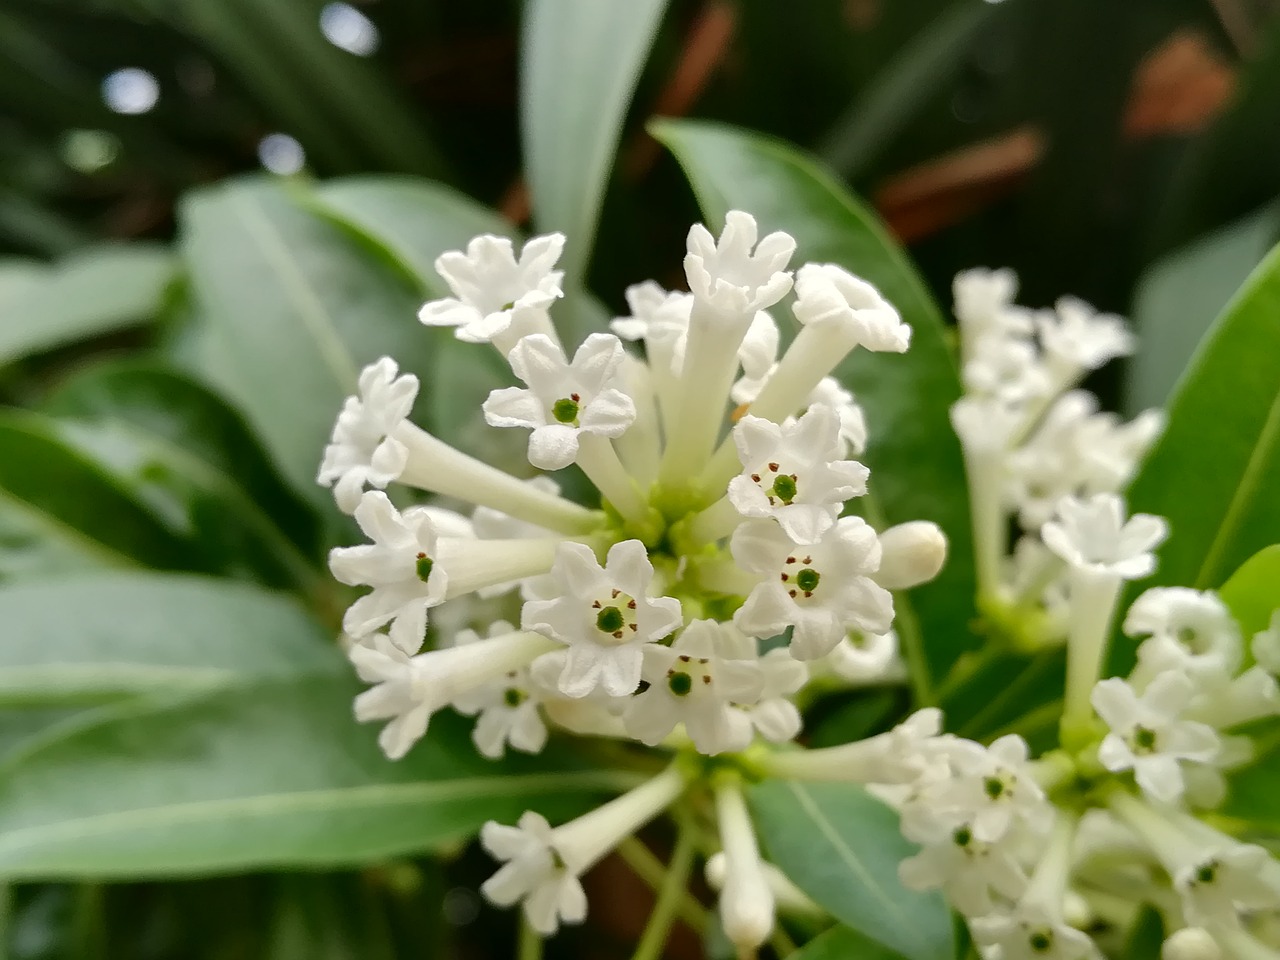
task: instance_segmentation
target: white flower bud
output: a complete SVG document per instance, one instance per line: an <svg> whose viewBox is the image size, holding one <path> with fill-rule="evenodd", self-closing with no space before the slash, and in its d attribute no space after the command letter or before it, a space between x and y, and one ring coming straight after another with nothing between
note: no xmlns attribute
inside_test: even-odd
<svg viewBox="0 0 1280 960"><path fill-rule="evenodd" d="M1221 960L1222 953L1217 943L1205 929L1198 927L1188 927L1176 931L1164 941L1161 950L1161 960Z"/></svg>
<svg viewBox="0 0 1280 960"><path fill-rule="evenodd" d="M947 557L948 543L946 536L937 525L929 521L913 521L893 526L879 535L882 551L881 565L872 578L885 589L902 590L926 583L938 575Z"/></svg>

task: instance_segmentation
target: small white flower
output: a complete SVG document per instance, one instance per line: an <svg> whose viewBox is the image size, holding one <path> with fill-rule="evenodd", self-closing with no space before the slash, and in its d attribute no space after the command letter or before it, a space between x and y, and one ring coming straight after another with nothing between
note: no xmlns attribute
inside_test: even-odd
<svg viewBox="0 0 1280 960"><path fill-rule="evenodd" d="M1135 514L1126 521L1124 501L1116 494L1097 494L1087 499L1065 498L1058 503L1057 518L1044 524L1040 533L1046 545L1075 569L1093 574L1130 580L1146 577L1155 569L1155 559L1151 551L1166 539L1169 526L1164 518L1146 514Z"/></svg>
<svg viewBox="0 0 1280 960"><path fill-rule="evenodd" d="M447 585L447 573L437 561L437 534L428 511L422 508L408 508L402 515L382 492L367 490L354 513L359 527L374 543L331 550L329 559L330 569L339 582L353 586L371 586L373 590L355 601L344 614L343 629L354 638L362 638L392 621L391 638L402 650L412 654L420 648L427 624L427 610L443 601Z"/></svg>
<svg viewBox="0 0 1280 960"><path fill-rule="evenodd" d="M1113 359L1132 353L1136 342L1121 317L1100 313L1087 303L1072 296L1058 299L1054 311L1041 311L1036 317L1036 326L1047 364L1065 379L1073 379L1082 372L1097 369Z"/></svg>
<svg viewBox="0 0 1280 960"><path fill-rule="evenodd" d="M1205 724L1181 719L1195 692L1192 682L1176 672L1168 671L1157 676L1139 697L1128 683L1118 677L1100 680L1092 691L1091 701L1098 714L1111 730L1099 746L1099 759L1105 768L1114 772L1133 769L1139 787L1156 801L1175 802L1185 790L1180 761L1210 761L1218 752L1220 744L1216 733Z"/></svg>
<svg viewBox="0 0 1280 960"><path fill-rule="evenodd" d="M868 435L865 414L856 401L852 393L845 389L835 377L824 377L813 390L808 399L809 404L825 404L836 411L840 422L840 438L845 447L841 452L843 456L857 456L864 452L866 448Z"/></svg>
<svg viewBox="0 0 1280 960"><path fill-rule="evenodd" d="M534 930L545 937L554 934L561 923L576 924L584 921L587 910L586 896L576 873L568 869L555 847L555 833L542 815L529 811L522 815L514 828L489 821L482 828L480 838L485 850L505 864L481 886L482 894L497 906L508 907L522 901L526 919Z"/></svg>
<svg viewBox="0 0 1280 960"><path fill-rule="evenodd" d="M619 337L630 342L644 340L650 363L655 366L662 364L673 375L678 374L683 364L693 300L692 294L667 291L652 280L626 288L625 297L633 313L629 316L613 319L609 328Z"/></svg>
<svg viewBox="0 0 1280 960"><path fill-rule="evenodd" d="M1139 647L1138 654L1147 677L1168 669L1183 670L1197 676L1213 673L1232 672L1239 667L1242 651L1238 626L1226 607L1213 592L1178 587L1151 588L1137 598L1129 609L1123 625L1124 632L1131 637L1150 635Z"/></svg>
<svg viewBox="0 0 1280 960"><path fill-rule="evenodd" d="M1032 332L1030 311L1013 303L1019 282L1013 270L1006 268L992 270L979 267L960 272L953 279L954 312L964 332L966 339L975 341L988 336L1024 336Z"/></svg>
<svg viewBox="0 0 1280 960"><path fill-rule="evenodd" d="M1280 890L1263 879L1265 866L1271 862L1271 856L1264 848L1254 845L1237 844L1215 851L1178 872L1174 880L1189 921L1202 926L1238 926L1241 911L1274 911L1280 908Z"/></svg>
<svg viewBox="0 0 1280 960"><path fill-rule="evenodd" d="M797 272L796 283L797 299L792 312L803 325L824 325L843 330L859 346L872 351L905 352L910 344L911 328L901 320L899 313L879 292L874 286L835 264L806 264Z"/></svg>
<svg viewBox="0 0 1280 960"><path fill-rule="evenodd" d="M969 741L957 741L948 752L954 776L923 788L919 801L920 805L931 807L934 814L945 812L955 816L957 821L969 824L976 840L993 843L1003 839L1018 825L1025 825L1034 833L1042 833L1048 826L1053 812L1044 793L1035 782L1027 765L1028 751L1025 741L1019 735L1008 735L998 739L988 747Z"/></svg>
<svg viewBox="0 0 1280 960"><path fill-rule="evenodd" d="M545 745L548 734L540 713L540 692L531 679L528 666L509 671L499 679L483 685L454 698L452 706L464 715L479 715L471 736L481 754L492 759L499 759L504 755L506 745L525 753L538 754ZM488 636L492 638L514 632L515 628L507 621L496 621L489 627ZM477 642L481 639L474 630L462 630L455 636L454 645L459 646Z"/></svg>
<svg viewBox="0 0 1280 960"><path fill-rule="evenodd" d="M791 540L798 544L816 544L833 526L845 500L865 494L868 469L857 461L840 460L839 421L833 408L814 404L800 419L779 424L752 416L744 416L734 428L733 435L744 471L728 483L729 502L745 517L773 517Z"/></svg>
<svg viewBox="0 0 1280 960"><path fill-rule="evenodd" d="M727 212L725 226L717 243L705 226L696 223L689 232L684 266L690 289L694 296L725 317L744 318L776 303L792 289L792 276L785 269L795 249L795 239L783 232L774 232L757 242L758 230L756 221L750 214L735 210Z"/></svg>
<svg viewBox="0 0 1280 960"><path fill-rule="evenodd" d="M360 376L357 395L348 397L336 422L317 477L318 484L333 486L337 506L345 513L354 513L366 485L381 489L400 476L408 460L408 451L404 444L392 435L408 415L416 398L419 385L417 378L408 374L397 376L398 368L394 360L386 357L365 367Z"/></svg>
<svg viewBox="0 0 1280 960"><path fill-rule="evenodd" d="M1039 354L1031 343L1015 339L984 338L974 345L962 371L966 393L998 399L1009 404L1019 404L1045 397L1052 389L1048 374L1039 359Z"/></svg>
<svg viewBox="0 0 1280 960"><path fill-rule="evenodd" d="M1258 665L1273 675L1280 674L1280 609L1276 609L1272 616L1268 629L1254 635L1251 646L1251 650Z"/></svg>
<svg viewBox="0 0 1280 960"><path fill-rule="evenodd" d="M809 670L807 665L794 659L786 649L776 648L764 654L758 662L763 682L757 701L749 704L735 704L736 708L743 712L757 732L768 741L778 743L789 742L800 733L803 723L801 714L791 699L809 680ZM752 647L756 642L753 638L747 638Z"/></svg>
<svg viewBox="0 0 1280 960"><path fill-rule="evenodd" d="M1068 925L1037 902L1030 901L1018 905L1011 913L976 918L970 921L970 929L976 942L983 947L999 947L999 960L1080 960L1101 955L1088 935Z"/></svg>
<svg viewBox="0 0 1280 960"><path fill-rule="evenodd" d="M426 303L418 315L422 323L434 326L455 326L457 339L475 343L486 343L498 338L513 340L536 329L551 303L562 295L560 284L563 273L552 269L563 250L565 238L561 233L531 238L525 244L517 262L510 239L491 235L478 236L470 241L465 254L460 251L447 252L436 259L435 268L456 296Z"/></svg>
<svg viewBox="0 0 1280 960"><path fill-rule="evenodd" d="M746 651L726 633L739 634L735 627L712 620L697 620L688 625L670 647L654 644L645 645L642 677L650 686L631 700L623 717L628 733L650 746L656 745L681 722L698 751L708 755L745 749L752 737L752 725L746 715L733 709L731 704L750 704L759 698L764 681L756 659L739 656Z"/></svg>
<svg viewBox="0 0 1280 960"><path fill-rule="evenodd" d="M1021 409L1000 399L970 395L962 397L952 405L949 412L951 423L966 451L973 451L1003 455L1011 445L1024 420L1024 415Z"/></svg>
<svg viewBox="0 0 1280 960"><path fill-rule="evenodd" d="M892 630L882 634L853 632L833 648L824 662L838 675L848 680L863 682L878 679L888 674L898 662L898 641L896 633Z"/></svg>
<svg viewBox="0 0 1280 960"><path fill-rule="evenodd" d="M491 426L531 428L527 457L533 466L552 471L568 466L578 455L580 432L614 439L624 433L635 419L636 410L632 399L615 387L624 349L616 336L592 333L580 346L570 364L558 344L543 334L535 334L522 338L508 354L513 373L529 387L495 389L483 405L486 420Z"/></svg>
<svg viewBox="0 0 1280 960"><path fill-rule="evenodd" d="M630 539L612 546L603 569L588 546L575 543L560 544L551 573L562 595L552 600L530 600L524 604L522 619L524 629L539 631L566 645L567 650L548 655L561 662L559 688L564 696L580 698L601 687L610 697L632 694L641 680L643 647L673 632L681 623L680 601L669 597L652 598L646 595L654 572L642 542Z"/></svg>
<svg viewBox="0 0 1280 960"><path fill-rule="evenodd" d="M780 526L768 520L750 520L737 527L729 545L734 558L741 568L766 578L752 590L733 620L746 634L768 637L793 626L790 651L797 659L811 660L823 657L843 639L850 627L877 634L889 631L893 617L893 597L870 578L879 566L881 549L874 531L859 517L844 517L816 544L797 546Z"/></svg>
<svg viewBox="0 0 1280 960"><path fill-rule="evenodd" d="M909 889L920 891L940 888L949 902L964 915L971 917L991 915L998 903L993 895L1015 902L1026 889L1027 879L1008 843L983 843L975 837L970 826L963 824L949 828L938 825L936 833L926 836L919 835L909 838L923 844L921 852L899 863L899 879Z"/></svg>

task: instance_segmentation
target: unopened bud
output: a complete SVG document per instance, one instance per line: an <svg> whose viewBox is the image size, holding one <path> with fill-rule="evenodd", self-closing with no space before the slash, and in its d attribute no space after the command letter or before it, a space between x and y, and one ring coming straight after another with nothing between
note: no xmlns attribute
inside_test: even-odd
<svg viewBox="0 0 1280 960"><path fill-rule="evenodd" d="M1221 960L1222 955L1221 950L1216 941L1205 929L1197 927L1188 927L1176 931L1164 941L1161 951L1161 960Z"/></svg>
<svg viewBox="0 0 1280 960"><path fill-rule="evenodd" d="M938 575L946 559L949 544L942 530L934 523L927 521L913 521L893 526L879 535L882 557L880 568L872 577L881 586L890 590L903 590L928 582Z"/></svg>
<svg viewBox="0 0 1280 960"><path fill-rule="evenodd" d="M742 870L725 876L723 889L720 895L720 910L724 933L731 942L742 951L754 951L766 942L772 932L775 920L775 901L762 870Z"/></svg>
<svg viewBox="0 0 1280 960"><path fill-rule="evenodd" d="M1064 898L1063 905L1063 919L1069 926L1081 930L1086 930L1090 926L1094 919L1093 911L1088 902L1081 894L1073 890L1068 890Z"/></svg>

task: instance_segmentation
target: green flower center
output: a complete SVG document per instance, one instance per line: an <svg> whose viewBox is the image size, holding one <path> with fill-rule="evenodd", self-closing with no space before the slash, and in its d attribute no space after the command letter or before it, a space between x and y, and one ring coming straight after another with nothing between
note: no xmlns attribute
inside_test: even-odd
<svg viewBox="0 0 1280 960"><path fill-rule="evenodd" d="M984 789L987 796L993 800L997 799L1003 795L1005 791L1005 785L1003 781L998 778L993 777L989 777L984 780Z"/></svg>
<svg viewBox="0 0 1280 960"><path fill-rule="evenodd" d="M428 582L431 573L434 565L433 560L424 553L421 552L417 554L416 563L416 572L419 579L424 583Z"/></svg>
<svg viewBox="0 0 1280 960"><path fill-rule="evenodd" d="M956 845L960 847L966 847L972 842L972 834L970 830L967 826L962 826L953 833L953 840Z"/></svg>
<svg viewBox="0 0 1280 960"><path fill-rule="evenodd" d="M682 697L688 695L692 689L693 683L691 676L687 673L681 672L671 672L668 676L668 685L670 690L674 695Z"/></svg>
<svg viewBox="0 0 1280 960"><path fill-rule="evenodd" d="M772 487L772 495L788 505L792 503L797 493L796 480L792 475L781 474L775 477Z"/></svg>
<svg viewBox="0 0 1280 960"><path fill-rule="evenodd" d="M811 568L804 568L796 575L795 582L797 587L807 595L813 592L817 587L821 578L819 573L815 570Z"/></svg>
<svg viewBox="0 0 1280 960"><path fill-rule="evenodd" d="M520 706L528 696L522 690L513 687L505 690L503 697L504 702L507 707L512 708Z"/></svg>
<svg viewBox="0 0 1280 960"><path fill-rule="evenodd" d="M1051 931L1036 931L1031 934L1028 942L1033 951L1040 953L1048 952L1053 946L1053 935Z"/></svg>
<svg viewBox="0 0 1280 960"><path fill-rule="evenodd" d="M1137 752L1146 753L1150 753L1155 751L1157 744L1157 735L1155 731L1142 726L1136 726L1132 735L1133 749Z"/></svg>
<svg viewBox="0 0 1280 960"><path fill-rule="evenodd" d="M566 398L559 399L552 405L552 414L556 421L563 424L571 424L576 425L580 411L580 396L575 393Z"/></svg>
<svg viewBox="0 0 1280 960"><path fill-rule="evenodd" d="M1208 863L1199 867L1196 872L1196 879L1198 883L1205 884L1212 884L1216 879L1216 864L1212 863Z"/></svg>
<svg viewBox="0 0 1280 960"><path fill-rule="evenodd" d="M597 628L603 632L612 634L621 630L625 621L621 610L615 606L608 606L603 608L598 612L596 620Z"/></svg>

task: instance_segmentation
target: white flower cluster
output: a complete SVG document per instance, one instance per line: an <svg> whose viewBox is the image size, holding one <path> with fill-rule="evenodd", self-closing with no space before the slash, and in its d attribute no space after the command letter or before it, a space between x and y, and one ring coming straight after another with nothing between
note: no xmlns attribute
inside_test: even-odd
<svg viewBox="0 0 1280 960"><path fill-rule="evenodd" d="M474 743L487 757L542 750L552 728L716 754L746 750L757 738L785 744L802 729L794 699L815 671L861 682L899 678L892 592L932 579L945 561L946 539L933 523L913 522L879 532L844 506L867 491L869 470L855 459L867 442L863 412L829 373L854 348L902 353L911 331L874 287L832 264L787 268L796 243L783 232L759 238L753 217L733 211L718 241L700 225L690 230L685 266L691 293L670 293L647 281L626 291L632 313L566 354L549 313L559 291L560 235L530 239L518 257L509 240L486 236L438 259L437 270L456 296L424 305L421 322L456 327L457 338L498 348L521 385L493 390L482 408L490 426L529 430L528 461L543 471L577 465L600 493L601 510L566 500L547 476L524 481L467 456L410 422L419 382L387 357L367 368L340 415L318 476L370 541L332 551L331 570L342 584L371 588L346 611L343 624L356 670L372 687L355 701L358 719L387 721L379 740L388 757L401 758L425 732L432 714L447 707L475 716ZM522 902L529 920L543 934L582 918L586 907L577 876L680 794L684 782L675 769L581 819L554 829L532 812L516 827L486 826L483 843L506 864L484 889L498 903ZM726 863L725 923L732 937L758 943L773 925L757 910L760 885L738 881L759 859L741 798L731 783L718 792L716 804ZM523 600L518 626L498 619L483 632L460 630L423 653L429 610L472 594L489 598L513 591ZM433 504L398 507L386 490L394 484L474 504L470 517ZM781 358L779 325L767 311L793 291L798 331ZM620 337L643 344L645 358L627 352Z"/></svg>

